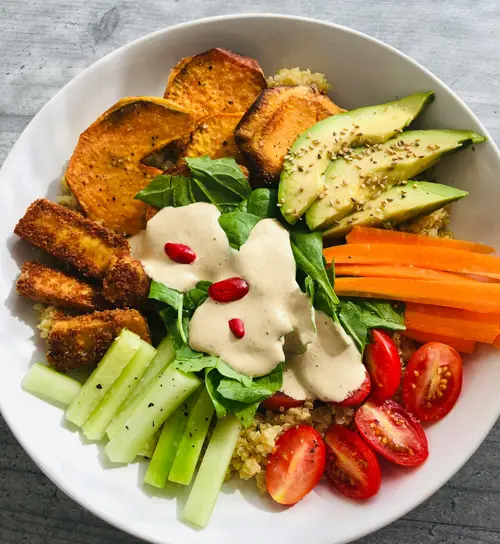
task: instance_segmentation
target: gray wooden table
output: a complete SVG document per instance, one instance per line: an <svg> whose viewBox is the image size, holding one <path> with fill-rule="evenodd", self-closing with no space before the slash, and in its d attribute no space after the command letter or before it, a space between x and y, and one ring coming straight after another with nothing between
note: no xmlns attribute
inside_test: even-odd
<svg viewBox="0 0 500 544"><path fill-rule="evenodd" d="M82 2L51 0L0 0L0 165L17 138L34 115L59 89L82 70L117 47L159 28L194 18L237 12L277 12L316 17L353 27L379 38L400 49L425 65L453 88L472 108L489 130L496 141L500 143L500 64L497 59L500 48L500 4L499 0L340 0L144 0L140 1L86 0ZM69 499L44 476L20 447L0 416L0 544L110 544L114 543L131 544L139 542L102 522ZM465 467L443 488L424 504L397 522L360 542L364 544L447 544L500 543L500 422Z"/></svg>

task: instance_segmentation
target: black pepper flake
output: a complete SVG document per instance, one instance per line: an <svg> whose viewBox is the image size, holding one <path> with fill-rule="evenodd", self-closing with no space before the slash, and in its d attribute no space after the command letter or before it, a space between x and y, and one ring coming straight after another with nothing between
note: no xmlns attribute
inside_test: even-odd
<svg viewBox="0 0 500 544"><path fill-rule="evenodd" d="M192 434L190 431L189 436L191 438L192 438Z"/></svg>
<svg viewBox="0 0 500 544"><path fill-rule="evenodd" d="M102 389L102 385L101 384L97 384L96 387L99 391L100 390Z"/></svg>
<svg viewBox="0 0 500 544"><path fill-rule="evenodd" d="M188 416L188 412L184 412L184 416L187 417Z"/></svg>
<svg viewBox="0 0 500 544"><path fill-rule="evenodd" d="M125 426L126 430L129 430L129 427L127 425Z"/></svg>
<svg viewBox="0 0 500 544"><path fill-rule="evenodd" d="M154 427L155 426L155 422L153 420L152 422L152 426Z"/></svg>
<svg viewBox="0 0 500 544"><path fill-rule="evenodd" d="M148 408L155 406L153 405L155 404L151 402L148 404Z"/></svg>

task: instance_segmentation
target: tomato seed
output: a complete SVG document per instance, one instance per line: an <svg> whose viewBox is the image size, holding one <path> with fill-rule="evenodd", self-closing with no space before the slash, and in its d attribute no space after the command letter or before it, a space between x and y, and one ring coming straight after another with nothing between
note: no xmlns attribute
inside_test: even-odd
<svg viewBox="0 0 500 544"><path fill-rule="evenodd" d="M236 301L241 299L249 292L249 287L246 281L240 278L235 277L217 282L211 285L208 290L210 298L218 302L226 303Z"/></svg>
<svg viewBox="0 0 500 544"><path fill-rule="evenodd" d="M234 336L239 339L243 338L245 334L245 329L244 324L242 320L238 318L234 318L229 320L229 327Z"/></svg>
<svg viewBox="0 0 500 544"><path fill-rule="evenodd" d="M196 255L194 251L188 246L183 244L167 242L164 247L164 250L166 254L171 260L180 264L190 264L195 261Z"/></svg>

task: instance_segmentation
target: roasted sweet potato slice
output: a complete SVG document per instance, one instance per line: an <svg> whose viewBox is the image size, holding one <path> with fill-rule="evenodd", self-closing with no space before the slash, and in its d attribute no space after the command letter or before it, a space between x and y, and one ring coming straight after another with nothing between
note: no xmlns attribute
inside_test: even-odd
<svg viewBox="0 0 500 544"><path fill-rule="evenodd" d="M182 59L173 69L168 81L164 96L188 110L193 111L198 119L213 113L230 113L246 111L263 89L267 87L263 72L257 61L220 48L216 48L186 59Z"/></svg>
<svg viewBox="0 0 500 544"><path fill-rule="evenodd" d="M188 138L194 127L194 117L177 105L165 99L153 97L132 97L121 100L97 119L81 136L70 161L66 176L67 183L88 217L101 223L117 232L125 234L134 234L145 227L145 203L134 199L135 195L156 175L162 173L157 168L143 164L142 160L156 150L163 148L174 141Z"/></svg>
<svg viewBox="0 0 500 544"><path fill-rule="evenodd" d="M277 181L281 172L285 156L290 147L298 136L317 122L325 118L344 111L331 101L327 96L322 94L313 87L307 86L297 86L295 87L278 87L264 90L239 123L235 131L235 139L238 146L249 166L253 184L272 183Z"/></svg>
<svg viewBox="0 0 500 544"><path fill-rule="evenodd" d="M206 155L214 159L226 157L234 157L239 163L242 158L234 138L234 130L245 112L237 112L235 113L218 113L207 116L201 119L198 123L182 155L184 157L200 157Z"/></svg>

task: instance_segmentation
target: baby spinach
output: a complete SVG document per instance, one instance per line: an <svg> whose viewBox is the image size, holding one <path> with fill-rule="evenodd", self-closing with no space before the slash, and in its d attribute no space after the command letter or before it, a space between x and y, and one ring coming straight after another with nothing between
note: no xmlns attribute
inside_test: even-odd
<svg viewBox="0 0 500 544"><path fill-rule="evenodd" d="M335 308L339 301L336 295L324 264L323 253L323 245L321 233L315 232L308 232L296 230L290 231L290 240L292 249L297 266L301 271L312 279L315 285L313 302L316 307L326 313L333 318L335 313Z"/></svg>
<svg viewBox="0 0 500 544"><path fill-rule="evenodd" d="M174 191L177 186L185 184L188 178L183 176L159 175L154 178L147 187L146 187L137 194L135 198L155 207L162 209L162 208L174 205L173 200Z"/></svg>
<svg viewBox="0 0 500 544"><path fill-rule="evenodd" d="M251 230L261 219L261 218L250 213L239 211L235 211L223 214L219 218L219 224L226 233L230 246L235 249L239 249L247 240Z"/></svg>
<svg viewBox="0 0 500 544"><path fill-rule="evenodd" d="M277 205L278 201L278 193L276 189L258 188L251 192L247 200L246 211L262 219L267 218L278 218L278 209Z"/></svg>

